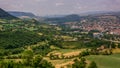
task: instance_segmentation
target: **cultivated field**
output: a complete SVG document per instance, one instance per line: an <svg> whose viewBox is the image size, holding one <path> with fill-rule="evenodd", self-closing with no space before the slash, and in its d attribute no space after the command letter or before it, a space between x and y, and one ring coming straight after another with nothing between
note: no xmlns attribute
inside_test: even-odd
<svg viewBox="0 0 120 68"><path fill-rule="evenodd" d="M77 57L74 58L68 59L60 59L54 60L50 60L49 57L44 57L44 59L45 59L50 62L56 67L54 68L58 68L65 67L66 68L67 65L71 65L75 62L72 61ZM57 53L62 54L67 57L68 56L78 56L81 52L82 51L86 49L60 49L49 53L48 56L49 56L50 53Z"/></svg>

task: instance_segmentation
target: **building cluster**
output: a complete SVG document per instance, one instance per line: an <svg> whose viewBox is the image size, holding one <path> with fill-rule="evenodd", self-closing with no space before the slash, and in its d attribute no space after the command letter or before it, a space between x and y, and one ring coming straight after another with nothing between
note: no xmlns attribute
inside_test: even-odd
<svg viewBox="0 0 120 68"><path fill-rule="evenodd" d="M83 29L88 31L95 30L99 30L101 32L107 32L109 34L115 34L120 35L120 23L116 23L106 22L99 22L97 23L91 23L93 24L89 23L91 24L86 24L82 25Z"/></svg>
<svg viewBox="0 0 120 68"><path fill-rule="evenodd" d="M97 30L101 32L106 32L108 34L113 34L120 35L120 22L119 18L118 18L115 16L105 15L107 16L103 16L97 17L97 19L91 22L90 20L86 19L81 20L81 22L76 24L75 22L71 23L73 22L69 23L72 29L82 29L88 31L88 32L92 30Z"/></svg>

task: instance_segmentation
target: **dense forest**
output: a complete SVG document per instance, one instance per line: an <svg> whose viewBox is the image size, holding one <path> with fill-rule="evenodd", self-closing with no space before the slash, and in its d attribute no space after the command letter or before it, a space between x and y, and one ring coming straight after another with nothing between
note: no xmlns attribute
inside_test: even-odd
<svg viewBox="0 0 120 68"><path fill-rule="evenodd" d="M41 41L40 36L32 32L18 31L7 32L9 31L6 32L5 30L4 32L0 32L0 46L1 44L0 48L8 49L12 49L22 47L26 45L29 45L34 44L40 41Z"/></svg>

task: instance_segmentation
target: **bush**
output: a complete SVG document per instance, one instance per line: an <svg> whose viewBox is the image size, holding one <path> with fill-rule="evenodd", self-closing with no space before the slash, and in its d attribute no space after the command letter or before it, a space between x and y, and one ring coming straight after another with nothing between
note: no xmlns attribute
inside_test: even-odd
<svg viewBox="0 0 120 68"><path fill-rule="evenodd" d="M86 67L85 58L81 58L81 61L80 61L77 59L74 60L75 63L72 65L72 68L85 68Z"/></svg>
<svg viewBox="0 0 120 68"><path fill-rule="evenodd" d="M95 62L93 61L89 64L88 68L97 68L97 66Z"/></svg>

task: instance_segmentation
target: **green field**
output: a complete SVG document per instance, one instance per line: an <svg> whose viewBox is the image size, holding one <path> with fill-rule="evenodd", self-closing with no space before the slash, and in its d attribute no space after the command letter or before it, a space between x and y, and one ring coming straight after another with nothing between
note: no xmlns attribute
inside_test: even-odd
<svg viewBox="0 0 120 68"><path fill-rule="evenodd" d="M65 41L62 43L62 47L65 48L69 49L80 48L84 47L84 44L82 42L78 41Z"/></svg>
<svg viewBox="0 0 120 68"><path fill-rule="evenodd" d="M115 54L107 56L103 55L93 55L86 57L87 59L91 61L95 61L97 64L98 68L120 68L120 54Z"/></svg>

